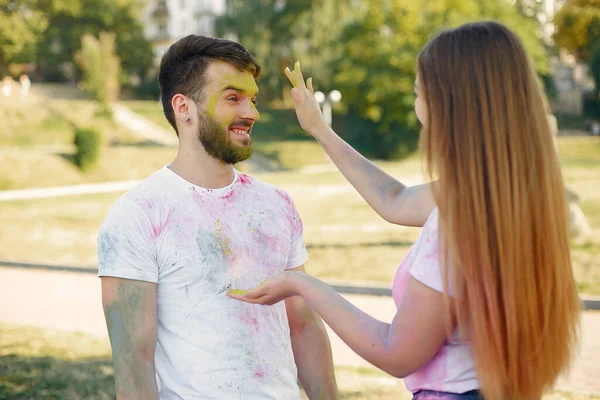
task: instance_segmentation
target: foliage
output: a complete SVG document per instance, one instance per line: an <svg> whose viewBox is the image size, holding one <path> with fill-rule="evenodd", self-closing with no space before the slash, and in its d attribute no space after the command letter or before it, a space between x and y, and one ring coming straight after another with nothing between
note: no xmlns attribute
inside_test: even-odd
<svg viewBox="0 0 600 400"><path fill-rule="evenodd" d="M83 171L87 170L95 164L99 157L102 144L102 135L98 130L91 128L80 128L75 131L74 143L77 149L74 158L74 163Z"/></svg>
<svg viewBox="0 0 600 400"><path fill-rule="evenodd" d="M416 149L418 126L413 110L414 96L412 92L415 78L415 64L419 51L440 27L454 27L467 22L484 19L493 19L504 23L521 37L538 71L544 74L547 70L547 60L544 47L535 34L536 23L520 15L502 0L492 0L484 2L473 0L452 1L446 0L433 0L426 2L399 0L394 1L374 0L369 3L359 17L343 31L341 38L343 45L342 57L335 63L336 68L335 79L336 87L343 93L351 115L359 114L355 118L364 120L349 125L347 139L368 155L384 158L397 158L405 156Z"/></svg>
<svg viewBox="0 0 600 400"><path fill-rule="evenodd" d="M115 53L115 34L111 33L101 32L98 40L92 35L84 35L82 38L82 48L80 52L76 54L76 58L83 71L83 83L84 87L100 104L103 111L108 111L111 104L118 100L120 87L119 77L120 69L120 62Z"/></svg>
<svg viewBox="0 0 600 400"><path fill-rule="evenodd" d="M226 14L216 19L215 28L217 36L233 36L253 53L263 68L263 75L261 79L261 98L268 100L279 99L288 88L287 80L282 72L285 66L289 66L301 58L304 68L314 72L313 76L316 84L321 90L330 88L333 80L332 69L328 66L340 55L341 47L339 35L346 24L350 22L354 13L351 0L300 0L285 2L274 0L253 1L237 0L226 0ZM260 22L255 18L260 14Z"/></svg>
<svg viewBox="0 0 600 400"><path fill-rule="evenodd" d="M160 96L160 89L157 74L147 78L143 80L139 86L135 89L135 93L136 97L140 99L151 100L158 100Z"/></svg>
<svg viewBox="0 0 600 400"><path fill-rule="evenodd" d="M81 49L81 38L86 34L97 36L103 31L115 32L117 53L122 62L124 73L131 75L135 74L143 78L152 64L152 50L149 43L143 36L143 28L139 20L139 11L143 9L146 0L0 0L0 74L9 62L18 62L37 63L41 73L46 77L64 75L63 66L74 62L74 55Z"/></svg>
<svg viewBox="0 0 600 400"><path fill-rule="evenodd" d="M35 49L39 36L46 28L48 24L48 19L46 14L36 1L18 0L0 0L0 75L4 75L6 71L6 67L9 63L22 61L33 58L35 53ZM32 3L37 7L30 7Z"/></svg>
<svg viewBox="0 0 600 400"><path fill-rule="evenodd" d="M569 51L581 62L588 64L595 83L595 92L584 99L584 115L597 119L600 115L600 0L569 0L556 14L555 19L556 31L554 37L557 45Z"/></svg>
<svg viewBox="0 0 600 400"><path fill-rule="evenodd" d="M568 0L564 6L557 12L554 18L554 22L556 29L554 36L557 45L573 53L580 61L587 62L591 60L593 56L594 49L600 45L600 1L596 0Z"/></svg>

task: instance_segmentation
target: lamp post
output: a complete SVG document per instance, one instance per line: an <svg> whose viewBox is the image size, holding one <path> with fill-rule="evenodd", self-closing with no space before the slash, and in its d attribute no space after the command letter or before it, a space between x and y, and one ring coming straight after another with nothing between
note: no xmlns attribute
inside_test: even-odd
<svg viewBox="0 0 600 400"><path fill-rule="evenodd" d="M332 104L337 103L341 100L342 94L337 90L333 90L326 95L320 91L315 92L315 97L317 101L322 108L325 119L328 125L331 126L332 124Z"/></svg>

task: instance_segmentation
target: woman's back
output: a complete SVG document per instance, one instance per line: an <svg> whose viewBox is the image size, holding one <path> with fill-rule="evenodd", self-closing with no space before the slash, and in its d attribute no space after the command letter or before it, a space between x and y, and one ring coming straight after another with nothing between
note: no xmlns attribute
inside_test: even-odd
<svg viewBox="0 0 600 400"><path fill-rule="evenodd" d="M501 24L482 22L443 32L425 47L419 58L418 71L428 109L428 117L420 140L432 175L438 179L436 202L439 208L440 232L444 246L440 249L444 276L451 274L452 279L448 283L456 292L456 301L448 302L450 315L454 315L463 336L472 338L477 374L487 399L521 399L538 398L569 365L577 338L579 303L570 262L567 209L560 167L547 120L542 94L529 60L518 38Z"/></svg>

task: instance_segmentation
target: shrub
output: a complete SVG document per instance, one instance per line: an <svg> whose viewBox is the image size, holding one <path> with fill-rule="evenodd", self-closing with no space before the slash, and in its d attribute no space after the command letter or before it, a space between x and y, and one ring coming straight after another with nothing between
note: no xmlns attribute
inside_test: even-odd
<svg viewBox="0 0 600 400"><path fill-rule="evenodd" d="M85 171L95 164L99 156L102 143L102 135L98 130L91 128L82 128L75 131L74 143L77 149L76 153L74 157L74 162L81 170Z"/></svg>

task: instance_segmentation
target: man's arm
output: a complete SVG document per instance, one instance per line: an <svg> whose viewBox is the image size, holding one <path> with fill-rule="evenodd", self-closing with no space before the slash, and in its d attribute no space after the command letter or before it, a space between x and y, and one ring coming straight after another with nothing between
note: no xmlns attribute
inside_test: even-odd
<svg viewBox="0 0 600 400"><path fill-rule="evenodd" d="M339 399L339 395L333 367L333 360L330 342L323 323L321 319L301 297L297 296L285 299L285 304L289 323L293 352L298 371L300 382L310 400L319 399ZM305 272L304 265L291 270Z"/></svg>
<svg viewBox="0 0 600 400"><path fill-rule="evenodd" d="M147 282L111 277L102 277L102 300L112 351L117 400L142 399L147 400L158 399L158 392L155 373L154 354L156 344L157 326L156 284Z"/></svg>

